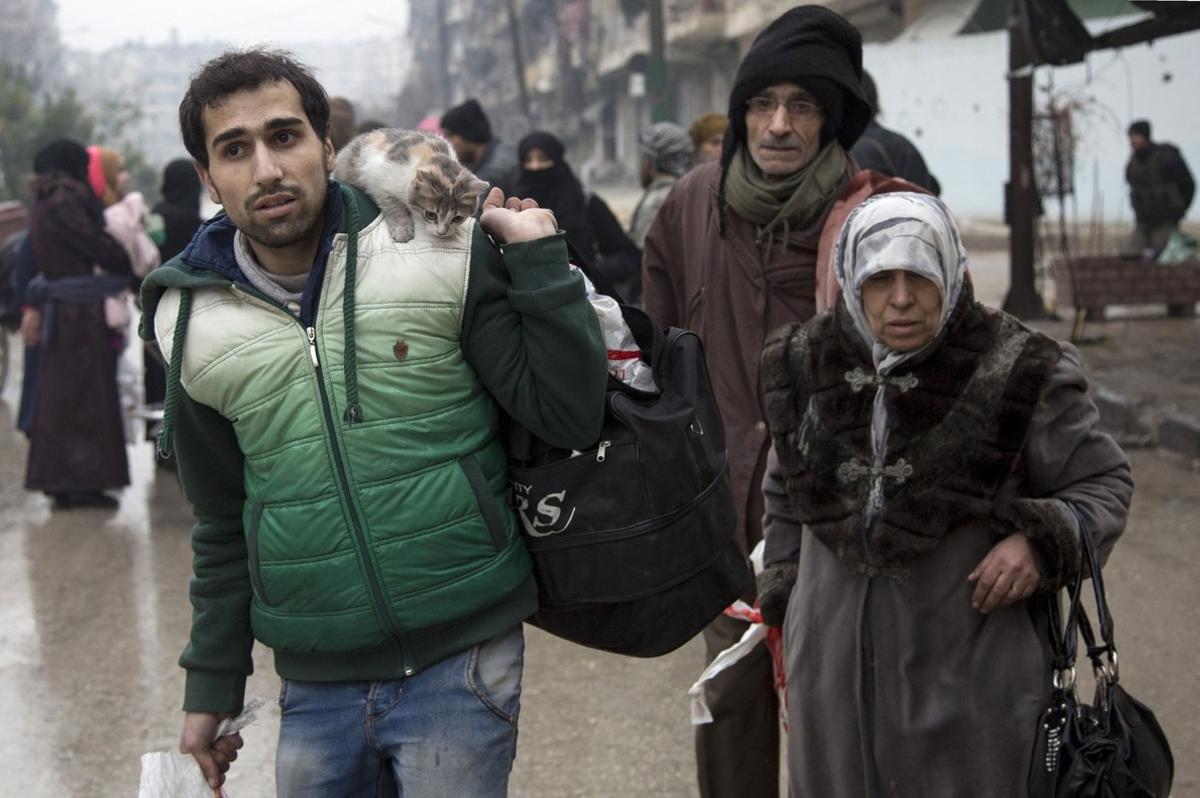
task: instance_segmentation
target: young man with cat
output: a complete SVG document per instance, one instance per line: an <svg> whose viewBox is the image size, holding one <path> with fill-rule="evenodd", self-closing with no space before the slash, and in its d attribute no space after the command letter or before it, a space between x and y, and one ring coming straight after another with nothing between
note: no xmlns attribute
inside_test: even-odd
<svg viewBox="0 0 1200 798"><path fill-rule="evenodd" d="M282 52L228 52L203 66L179 107L183 139L208 192L226 213L205 224L181 255L150 275L143 289L143 337L157 340L169 365L167 410L160 447L175 448L182 485L195 513L191 638L179 662L187 670L181 750L192 754L215 789L242 745L238 735L215 737L219 720L241 710L254 638L272 648L283 683L276 775L279 796L445 795L504 796L515 749L523 658L522 620L537 607L530 562L506 503L506 457L497 435L501 408L554 445L579 448L594 444L602 419L607 358L598 325L550 212L492 191L478 224L468 220L434 243L426 235L398 245L367 196L329 179L333 158L326 94L309 71Z"/></svg>

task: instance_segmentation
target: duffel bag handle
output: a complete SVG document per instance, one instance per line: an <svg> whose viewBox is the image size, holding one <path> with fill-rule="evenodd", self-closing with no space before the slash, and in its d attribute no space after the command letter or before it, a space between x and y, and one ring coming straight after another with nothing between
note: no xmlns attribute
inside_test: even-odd
<svg viewBox="0 0 1200 798"><path fill-rule="evenodd" d="M577 266L580 270L589 280L599 293L606 295L614 299L624 308L627 304L620 294L605 276L598 272L595 268L578 250L567 238L566 241L570 261Z"/></svg>

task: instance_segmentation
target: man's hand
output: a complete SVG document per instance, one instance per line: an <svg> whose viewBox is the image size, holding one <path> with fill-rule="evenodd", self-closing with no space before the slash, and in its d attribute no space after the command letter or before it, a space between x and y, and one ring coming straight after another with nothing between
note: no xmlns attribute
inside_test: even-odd
<svg viewBox="0 0 1200 798"><path fill-rule="evenodd" d="M1040 582L1041 575L1037 568L1032 549L1024 534L1013 533L996 544L967 578L967 582L975 582L976 586L971 601L974 608L985 614L1000 606L1009 606L1032 595Z"/></svg>
<svg viewBox="0 0 1200 798"><path fill-rule="evenodd" d="M237 757L237 752L244 744L240 734L233 734L214 739L218 725L225 716L216 713L186 712L180 742L180 752L192 755L200 767L208 784L214 791L218 790L225 780L224 774Z"/></svg>
<svg viewBox="0 0 1200 798"><path fill-rule="evenodd" d="M536 202L531 199L505 198L503 191L497 187L493 187L485 200L480 221L483 230L499 243L516 243L554 235L558 230L556 220L551 210L539 208Z"/></svg>
<svg viewBox="0 0 1200 798"><path fill-rule="evenodd" d="M42 311L38 308L27 307L23 309L20 327L20 334L25 347L37 347L41 341Z"/></svg>

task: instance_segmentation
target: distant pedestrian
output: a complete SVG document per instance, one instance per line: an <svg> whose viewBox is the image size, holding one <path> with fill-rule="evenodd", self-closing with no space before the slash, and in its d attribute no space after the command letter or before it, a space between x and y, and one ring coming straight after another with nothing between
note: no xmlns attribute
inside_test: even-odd
<svg viewBox="0 0 1200 798"><path fill-rule="evenodd" d="M441 126L441 118L435 114L429 114L421 119L416 128L417 131L432 133L441 136L446 136Z"/></svg>
<svg viewBox="0 0 1200 798"><path fill-rule="evenodd" d="M42 307L29 304L27 297L28 286L38 273L31 235L26 232L19 245L13 277L14 283L14 300L21 312L20 336L23 344L22 381L17 422L17 428L28 437L32 436L34 414L36 406L37 378L39 367L39 344L41 335L42 317Z"/></svg>
<svg viewBox="0 0 1200 798"><path fill-rule="evenodd" d="M142 194L131 189L129 173L126 169L123 157L111 148L94 145L89 148L89 181L104 208L106 230L125 248L130 257L132 270L136 278L142 278L161 263L159 251L148 233L150 211Z"/></svg>
<svg viewBox="0 0 1200 798"><path fill-rule="evenodd" d="M164 240L158 247L162 263L166 262L183 251L192 239L202 220L200 211L203 187L191 160L182 158L170 161L163 170L160 192L161 198L152 210L162 218L164 226Z"/></svg>
<svg viewBox="0 0 1200 798"><path fill-rule="evenodd" d="M1136 227L1131 244L1136 253L1152 252L1155 257L1166 245L1179 226L1194 198L1196 188L1194 179L1179 149L1173 144L1153 141L1151 137L1151 123L1146 120L1138 120L1129 125L1128 136L1132 152L1126 167L1126 181L1130 187L1130 199L1134 212Z"/></svg>
<svg viewBox="0 0 1200 798"><path fill-rule="evenodd" d="M125 289L132 275L129 255L118 241L105 232L103 208L88 183L88 153L82 145L65 139L48 143L36 156L30 231L38 275L28 289L27 302L41 306L42 322L36 336L40 359L36 399L25 487L48 494L58 509L86 506L114 507L118 501L106 492L129 484L124 434L116 382L117 355L103 307L105 298Z"/></svg>
<svg viewBox="0 0 1200 798"><path fill-rule="evenodd" d="M163 172L160 192L162 197L153 210L163 221L163 240L158 245L161 263L165 263L185 250L202 222L200 211L201 204L202 184L190 159L176 159L168 163ZM156 348L144 344L144 398L147 405L163 403L165 397L165 370ZM147 422L147 437L148 441L156 425ZM170 461L158 459L159 464L167 465Z"/></svg>
<svg viewBox="0 0 1200 798"><path fill-rule="evenodd" d="M643 246L645 237L653 220L666 197L679 178L689 170L692 164L692 145L690 136L682 127L670 122L660 122L646 127L641 133L639 143L641 154L639 166L639 180L645 191L633 213L629 235L640 250Z"/></svg>
<svg viewBox="0 0 1200 798"><path fill-rule="evenodd" d="M330 136L336 153L340 151L357 133L356 115L353 105L350 100L344 97L336 96L329 98L330 114Z"/></svg>
<svg viewBox="0 0 1200 798"><path fill-rule="evenodd" d="M518 147L520 166L513 187L514 196L536 200L540 207L553 211L568 240L589 264L593 266L608 279L627 302L637 305L640 301L640 252L602 198L584 188L565 158L565 146L557 137L547 131L534 131L520 140Z"/></svg>
<svg viewBox="0 0 1200 798"><path fill-rule="evenodd" d="M359 124L356 132L359 134L369 132L387 127L387 124L380 120L379 119L371 118Z"/></svg>
<svg viewBox="0 0 1200 798"><path fill-rule="evenodd" d="M719 161L721 156L723 137L729 123L728 117L723 114L713 113L706 113L695 119L691 125L688 131L693 143L693 165L698 165L711 162Z"/></svg>
<svg viewBox="0 0 1200 798"><path fill-rule="evenodd" d="M864 95L872 108L872 120L849 152L851 157L861 169L872 169L888 176L903 178L937 196L941 193L941 185L930 172L920 151L908 138L879 124L880 105L876 85L871 75L864 69L862 82Z"/></svg>
<svg viewBox="0 0 1200 798"><path fill-rule="evenodd" d="M927 194L891 193L867 199L850 215L838 240L834 267L843 292L833 310L777 332L763 353L763 398L773 442L765 479L765 569L760 578L760 603L768 624L784 626L788 703L787 765L790 795L835 798L898 796L1005 798L1025 795L1038 718L1051 699L1047 597L1076 577L1080 563L1079 530L1084 520L1105 559L1124 530L1133 488L1128 458L1101 430L1078 352L975 300L959 231L943 203Z"/></svg>
<svg viewBox="0 0 1200 798"><path fill-rule="evenodd" d="M469 169L478 177L510 194L517 164L512 154L501 140L493 134L490 122L482 107L476 99L472 98L446 111L440 119L441 132L452 145L461 163Z"/></svg>

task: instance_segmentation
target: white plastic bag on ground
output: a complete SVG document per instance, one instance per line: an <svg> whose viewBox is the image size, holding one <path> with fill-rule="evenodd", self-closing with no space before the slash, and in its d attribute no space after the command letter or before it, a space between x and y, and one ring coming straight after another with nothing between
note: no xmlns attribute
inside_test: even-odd
<svg viewBox="0 0 1200 798"><path fill-rule="evenodd" d="M150 752L141 757L141 774L138 798L230 798L223 788L214 792L208 785L200 768L191 755L175 754L164 752ZM254 720L257 712L263 705L263 699L255 697L248 701L239 716L221 722L216 733L218 737L238 732Z"/></svg>
<svg viewBox="0 0 1200 798"><path fill-rule="evenodd" d="M784 668L782 630L763 624L761 611L739 600L724 611L726 615L748 622L750 625L739 641L718 654L688 691L691 699L691 721L693 725L712 723L713 717L705 699L704 687L706 683L747 656L761 643L766 645L773 659L775 687L779 700L781 718L786 732L787 726L787 708L786 673ZM756 576L763 570L764 542L760 541L751 553L750 558Z"/></svg>
<svg viewBox="0 0 1200 798"><path fill-rule="evenodd" d="M608 353L608 367L610 374L625 384L642 391L657 393L657 388L652 377L652 368L640 359L641 351L620 310L619 304L611 297L598 293L591 281L581 273L585 284L587 297L597 316ZM579 271L573 264L572 270Z"/></svg>

